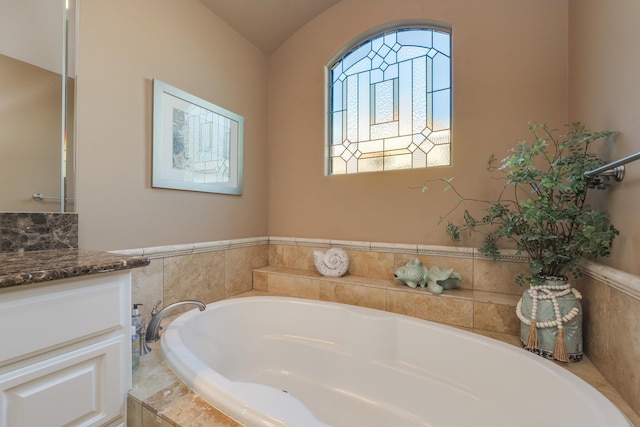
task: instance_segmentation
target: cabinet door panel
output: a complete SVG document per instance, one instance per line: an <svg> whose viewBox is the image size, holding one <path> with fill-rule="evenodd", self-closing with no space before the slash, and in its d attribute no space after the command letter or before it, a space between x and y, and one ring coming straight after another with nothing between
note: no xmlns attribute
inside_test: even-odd
<svg viewBox="0 0 640 427"><path fill-rule="evenodd" d="M46 288L3 294L0 303L0 318L5 326L0 329L0 342L13 344L0 346L0 365L22 357L53 348L91 336L128 326L128 314L124 312L125 307L122 303L126 300L126 275L110 275L103 277L72 281L58 285L51 285Z"/></svg>
<svg viewBox="0 0 640 427"><path fill-rule="evenodd" d="M0 375L0 427L24 427L89 426L100 425L120 414L123 377L119 374L124 343L122 337L114 337L55 357L41 362Z"/></svg>

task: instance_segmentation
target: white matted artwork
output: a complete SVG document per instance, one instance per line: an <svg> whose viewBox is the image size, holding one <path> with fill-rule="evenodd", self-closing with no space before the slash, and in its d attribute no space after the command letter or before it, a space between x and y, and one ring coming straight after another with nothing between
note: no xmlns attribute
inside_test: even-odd
<svg viewBox="0 0 640 427"><path fill-rule="evenodd" d="M238 195L242 195L243 129L243 117L156 79L153 80L153 148L152 187Z"/></svg>

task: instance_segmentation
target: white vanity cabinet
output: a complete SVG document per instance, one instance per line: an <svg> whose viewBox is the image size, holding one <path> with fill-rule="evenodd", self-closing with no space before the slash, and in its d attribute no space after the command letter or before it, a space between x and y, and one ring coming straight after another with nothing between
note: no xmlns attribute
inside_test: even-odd
<svg viewBox="0 0 640 427"><path fill-rule="evenodd" d="M117 272L96 274L48 282L0 289L0 427L109 426L124 425L127 392L131 387L131 339L130 335L131 275L129 269Z"/></svg>

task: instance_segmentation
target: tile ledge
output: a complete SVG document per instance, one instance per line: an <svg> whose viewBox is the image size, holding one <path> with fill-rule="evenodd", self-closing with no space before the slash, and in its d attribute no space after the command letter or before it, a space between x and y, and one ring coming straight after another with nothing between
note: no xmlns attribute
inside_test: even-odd
<svg viewBox="0 0 640 427"><path fill-rule="evenodd" d="M503 305L515 306L519 298L517 295L483 291L477 291L466 289L445 290L442 295L431 294L424 288L412 288L399 284L397 280L372 278L348 274L341 277L326 277L315 271L311 270L273 266L258 267L252 271L265 274L272 274L310 278L334 283L338 283L350 286L359 286L386 289L392 289L398 292L403 292L427 295L434 297L452 298L471 301L486 302Z"/></svg>

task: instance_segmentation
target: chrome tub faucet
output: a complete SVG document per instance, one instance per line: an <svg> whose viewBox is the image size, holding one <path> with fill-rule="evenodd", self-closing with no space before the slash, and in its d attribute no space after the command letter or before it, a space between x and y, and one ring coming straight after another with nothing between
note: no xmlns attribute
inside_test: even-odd
<svg viewBox="0 0 640 427"><path fill-rule="evenodd" d="M160 323L164 317L165 317L170 313L177 308L187 305L196 305L200 311L204 311L206 309L206 305L200 301L194 300L186 300L174 303L167 306L154 315L153 316L147 327L146 336L146 342L157 342L160 338L159 333L161 328L160 327Z"/></svg>

